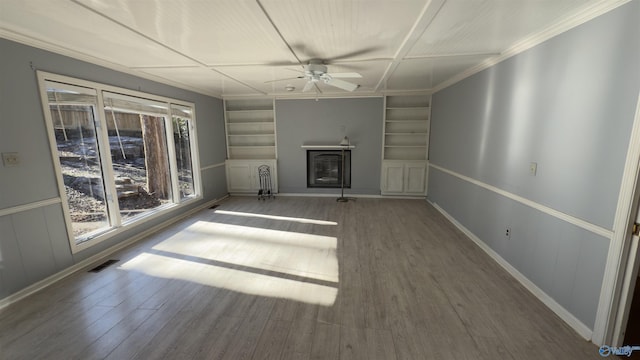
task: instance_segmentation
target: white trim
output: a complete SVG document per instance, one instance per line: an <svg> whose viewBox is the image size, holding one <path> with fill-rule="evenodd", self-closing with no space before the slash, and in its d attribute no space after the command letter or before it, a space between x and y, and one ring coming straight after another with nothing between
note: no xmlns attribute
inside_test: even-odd
<svg viewBox="0 0 640 360"><path fill-rule="evenodd" d="M590 340L592 336L592 330L569 312L521 273L479 238L456 220L443 209L436 204L430 201L428 202L455 226L467 236L486 253L501 266L512 276L518 281L531 293L540 300L566 323L570 326L582 337L586 340Z"/></svg>
<svg viewBox="0 0 640 360"><path fill-rule="evenodd" d="M591 223L546 206L535 202L520 196L501 189L474 179L444 168L429 162L429 166L460 179L478 186L518 202L522 204L569 223L608 239L612 237L614 233L613 231Z"/></svg>
<svg viewBox="0 0 640 360"><path fill-rule="evenodd" d="M223 99L223 116L225 143L225 149L226 159L227 159L231 158L230 154L229 135L228 117L227 106L227 99Z"/></svg>
<svg viewBox="0 0 640 360"><path fill-rule="evenodd" d="M169 204L150 211L134 219L123 222L119 225L113 227L86 241L76 243L74 238L72 238L71 245L72 254L74 254L94 246L111 238L119 234L130 230L159 217L166 215L172 212L180 213L177 210L181 208L189 206L194 201L202 200L202 195L185 201L179 204Z"/></svg>
<svg viewBox="0 0 640 360"><path fill-rule="evenodd" d="M483 62L466 70L439 84L432 88L432 92L437 92L477 73L534 47L545 41L561 34L627 3L632 0L608 0L604 1L600 1L589 7L569 17L562 20L540 32L532 35L514 44L497 56L489 58Z"/></svg>
<svg viewBox="0 0 640 360"><path fill-rule="evenodd" d="M279 193L278 196L289 197L340 197L340 193L283 193ZM382 198L382 196L373 194L372 195L364 194L352 194L344 193L345 197L360 198Z"/></svg>
<svg viewBox="0 0 640 360"><path fill-rule="evenodd" d="M219 167L223 167L225 166L225 162L221 162L223 163L219 163L202 167L200 169L201 171L208 170Z"/></svg>
<svg viewBox="0 0 640 360"><path fill-rule="evenodd" d="M57 183L60 195L65 193L61 167L57 152L55 134L49 106L47 92L47 83L59 82L65 84L71 84L95 90L96 94L96 120L100 125L96 127L96 139L99 145L109 144L106 123L102 117L105 109L104 98L105 91L126 98L140 98L146 100L161 102L167 105L168 112L162 115L166 121L171 122L173 116L171 112L172 104L192 109L189 137L193 172L194 188L197 195L190 199L160 207L136 218L133 222L123 222L116 206L108 206L109 216L112 222L109 228L85 241L77 243L72 231L71 220L69 206L66 200L61 202L63 210L71 252L74 254L106 240L122 232L167 213L186 206L203 198L199 162L199 152L196 133L195 104L191 102L143 92L53 73L37 70L37 75L44 118L47 128L52 159L56 172ZM103 171L103 179L114 179L110 155L105 152L99 152ZM105 182L105 193L108 199L111 194L109 202L113 205L116 193L115 182ZM167 137L167 145L170 149L175 145ZM172 182L178 178L172 175ZM176 167L172 167L172 172L176 171ZM171 129L171 123L166 127Z"/></svg>
<svg viewBox="0 0 640 360"><path fill-rule="evenodd" d="M387 87L387 83L389 79L394 73L404 58L421 38L423 34L430 25L442 8L446 0L429 0L424 5L417 18L397 49L380 79L374 88L375 92L379 90Z"/></svg>
<svg viewBox="0 0 640 360"><path fill-rule="evenodd" d="M619 305L618 300L625 271L626 261L630 243L630 232L631 224L635 219L631 219L638 196L637 190L639 186L637 182L640 172L639 162L640 158L640 94L639 92L626 158L614 221L614 234L611 238L603 280L594 329L593 342L599 345L610 344L614 333L615 320Z"/></svg>
<svg viewBox="0 0 640 360"><path fill-rule="evenodd" d="M47 131L51 160L55 170L56 184L60 198L62 200L62 194L66 194L57 146L57 141L55 137L55 131L50 111L47 111L49 108L47 92L47 73L36 71L36 75L38 80L38 85L41 103L41 107L44 120ZM61 205L63 211L64 223L67 235L67 241L69 242L72 253L74 252L75 237L72 230L69 205L67 201L61 201ZM95 115L98 119L101 115L97 110ZM96 134L96 141L98 141L98 134Z"/></svg>
<svg viewBox="0 0 640 360"><path fill-rule="evenodd" d="M192 178L194 182L194 191L200 196L197 198L201 199L204 195L202 180L202 174L200 168L201 167L200 160L199 145L196 115L197 111L195 103L190 103L186 107L191 107L192 112L189 121L189 137L191 154L192 170ZM171 103L171 105L175 105L185 107L184 104Z"/></svg>
<svg viewBox="0 0 640 360"><path fill-rule="evenodd" d="M198 88L166 78L147 73L137 68L130 68L114 63L64 47L50 43L22 34L17 33L12 30L0 27L0 37L28 46L47 51L64 56L70 57L74 59L110 69L111 70L123 73L147 80L156 82L164 85L171 86L204 95L221 99L221 94Z"/></svg>
<svg viewBox="0 0 640 360"><path fill-rule="evenodd" d="M274 153L275 159L278 159L278 147L277 126L277 117L276 102L275 98L273 99L272 100L273 122L273 126L274 146ZM226 132L226 127L225 130Z"/></svg>
<svg viewBox="0 0 640 360"><path fill-rule="evenodd" d="M624 338L629 318L629 314L633 297L632 291L634 290L636 280L638 276L637 256L636 255L638 251L638 236L633 236L630 248L628 254L629 254L627 264L625 270L619 298L615 321L612 329L613 333L610 340L605 343L618 347L623 345Z"/></svg>
<svg viewBox="0 0 640 360"><path fill-rule="evenodd" d="M55 197L57 198L52 198L21 205L11 207L3 209L0 209L0 217L1 217L17 213L39 208L44 207L55 204L62 203L62 199L59 197Z"/></svg>
<svg viewBox="0 0 640 360"><path fill-rule="evenodd" d="M423 195L415 196L393 196L373 194L349 194L345 193L345 197L360 198L387 199L399 199L422 200L426 198ZM289 197L338 197L341 195L338 193L283 193L279 193L278 196ZM241 194L231 194L234 195L241 195ZM247 194L242 194L243 196Z"/></svg>
<svg viewBox="0 0 640 360"><path fill-rule="evenodd" d="M353 149L357 146L353 145L305 145L301 145L301 148L306 149L335 150L349 149Z"/></svg>
<svg viewBox="0 0 640 360"><path fill-rule="evenodd" d="M195 122L195 104L191 101L169 97L148 92L145 92L119 86L115 86L95 81L78 78L40 70L36 70L37 74L42 77L44 81L61 82L65 84L72 83L72 85L95 89L98 93L95 95L99 97L99 93L104 91L117 94L127 95L133 97L140 98L144 100L148 100L189 107L193 108L194 112L191 120ZM44 92L46 95L46 86Z"/></svg>
<svg viewBox="0 0 640 360"><path fill-rule="evenodd" d="M29 296L61 280L66 277L84 269L95 263L99 262L118 251L123 249L132 244L168 226L227 198L228 194L221 198L212 200L198 206L184 213L179 214L156 226L139 233L131 237L126 240L100 252L65 269L4 298L0 300L0 310Z"/></svg>

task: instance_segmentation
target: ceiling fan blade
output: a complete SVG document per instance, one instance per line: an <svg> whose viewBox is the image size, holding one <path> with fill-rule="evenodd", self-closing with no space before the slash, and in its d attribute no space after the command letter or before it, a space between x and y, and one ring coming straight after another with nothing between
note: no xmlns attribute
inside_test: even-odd
<svg viewBox="0 0 640 360"><path fill-rule="evenodd" d="M305 85L303 89L302 88L302 92L306 92L311 90L314 86L315 83L312 81L308 81Z"/></svg>
<svg viewBox="0 0 640 360"><path fill-rule="evenodd" d="M355 84L342 80L332 78L328 78L325 82L327 84L344 90L352 92L353 91L359 87L359 85Z"/></svg>
<svg viewBox="0 0 640 360"><path fill-rule="evenodd" d="M366 54L377 50L381 48L378 46L371 46L366 48L365 48L340 55L325 59L325 63L329 64L333 61L351 58Z"/></svg>
<svg viewBox="0 0 640 360"><path fill-rule="evenodd" d="M286 61L275 61L271 62L267 62L258 64L258 65L273 66L283 67L284 66L299 66L299 64L294 63L296 62Z"/></svg>
<svg viewBox="0 0 640 360"><path fill-rule="evenodd" d="M362 78L362 75L358 73L352 72L343 72L341 73L331 73L327 74L329 75L333 78Z"/></svg>
<svg viewBox="0 0 640 360"><path fill-rule="evenodd" d="M285 78L278 79L266 81L263 83L269 83L283 81L298 79L304 78L304 76L297 76L299 77Z"/></svg>
<svg viewBox="0 0 640 360"><path fill-rule="evenodd" d="M292 43L291 46L292 50L297 53L301 55L301 57L305 57L309 59L314 59L319 58L319 54L318 54L312 49L305 44L303 43Z"/></svg>
<svg viewBox="0 0 640 360"><path fill-rule="evenodd" d="M301 72L301 70L300 69L284 68L284 70L295 72L300 74ZM304 70L304 66L303 64L303 68Z"/></svg>

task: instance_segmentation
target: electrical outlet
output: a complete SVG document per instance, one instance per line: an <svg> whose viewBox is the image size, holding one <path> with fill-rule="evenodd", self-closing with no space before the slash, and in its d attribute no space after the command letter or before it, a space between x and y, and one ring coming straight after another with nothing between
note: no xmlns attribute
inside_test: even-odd
<svg viewBox="0 0 640 360"><path fill-rule="evenodd" d="M506 236L509 240L511 235L511 230L510 228L506 228L505 233L505 238Z"/></svg>
<svg viewBox="0 0 640 360"><path fill-rule="evenodd" d="M13 167L18 166L20 162L18 153L16 152L4 152L6 153L2 153L3 165L6 167Z"/></svg>

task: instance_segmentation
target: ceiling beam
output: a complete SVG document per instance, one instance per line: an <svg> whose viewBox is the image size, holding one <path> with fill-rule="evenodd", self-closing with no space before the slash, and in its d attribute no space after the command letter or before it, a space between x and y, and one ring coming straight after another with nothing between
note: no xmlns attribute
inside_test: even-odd
<svg viewBox="0 0 640 360"><path fill-rule="evenodd" d="M304 68L304 64L303 63L300 59L295 52L292 47L284 37L279 29L274 22L271 17L266 10L260 0L256 0L256 2L263 14L271 25L277 34L286 46L302 68Z"/></svg>
<svg viewBox="0 0 640 360"><path fill-rule="evenodd" d="M246 83L228 75L214 68L209 67L203 62L182 52L135 29L91 7L80 2L80 0L71 0L71 2L103 18L135 34L168 50L193 62L200 67L217 73L220 75L245 86L261 94L266 95L266 93L258 89L257 89Z"/></svg>
<svg viewBox="0 0 640 360"><path fill-rule="evenodd" d="M429 0L422 10L418 18L394 55L393 59L385 71L383 75L374 89L376 92L381 90L381 87L385 86L387 81L394 72L400 63L414 46L439 12L446 1L447 0Z"/></svg>

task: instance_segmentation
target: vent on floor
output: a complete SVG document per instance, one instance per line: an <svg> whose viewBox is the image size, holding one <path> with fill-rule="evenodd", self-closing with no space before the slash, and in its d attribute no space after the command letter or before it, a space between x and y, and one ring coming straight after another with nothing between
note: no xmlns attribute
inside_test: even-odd
<svg viewBox="0 0 640 360"><path fill-rule="evenodd" d="M208 209L214 209L220 206L217 204L212 206Z"/></svg>
<svg viewBox="0 0 640 360"><path fill-rule="evenodd" d="M107 267L119 261L120 260L116 260L112 259L111 260L107 260L107 261L99 265L94 268L89 270L89 272L93 272L95 273L99 272L103 270Z"/></svg>

